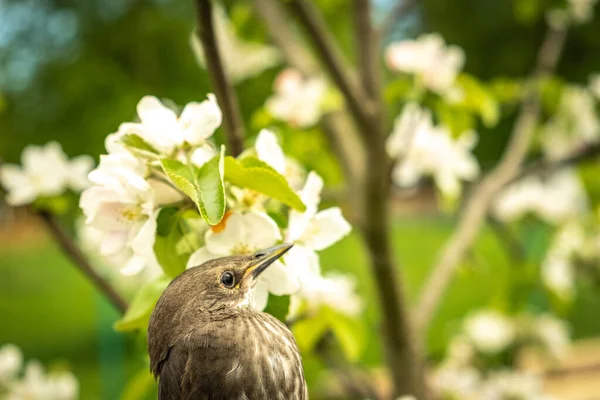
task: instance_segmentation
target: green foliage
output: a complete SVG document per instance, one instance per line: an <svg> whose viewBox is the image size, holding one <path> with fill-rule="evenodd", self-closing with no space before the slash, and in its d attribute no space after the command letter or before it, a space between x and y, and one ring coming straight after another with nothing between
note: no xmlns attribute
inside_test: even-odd
<svg viewBox="0 0 600 400"><path fill-rule="evenodd" d="M290 295L278 296L269 293L269 296L267 306L264 311L272 315L285 324L289 310L290 306Z"/></svg>
<svg viewBox="0 0 600 400"><path fill-rule="evenodd" d="M121 396L121 400L142 400L147 398L147 397L154 388L156 384L153 377L148 368L144 368L137 373L134 377L129 380Z"/></svg>
<svg viewBox="0 0 600 400"><path fill-rule="evenodd" d="M544 11L548 1L544 0L513 0L514 13L518 21L526 25L531 25L535 23L539 18L543 16Z"/></svg>
<svg viewBox="0 0 600 400"><path fill-rule="evenodd" d="M539 90L544 111L550 114L554 114L558 109L563 91L566 84L562 79L556 76L546 76L539 80L538 90Z"/></svg>
<svg viewBox="0 0 600 400"><path fill-rule="evenodd" d="M225 212L225 197L223 181L223 154L224 150L222 147L221 154L214 157L199 168L191 164L187 165L179 161L171 159L161 159L162 169L177 188L187 195L195 203L203 218L211 225L217 225L221 220Z"/></svg>
<svg viewBox="0 0 600 400"><path fill-rule="evenodd" d="M162 276L146 284L140 288L130 305L124 316L114 324L114 329L121 332L133 331L140 329L146 329L152 311L161 294L166 288L171 280L171 278L166 276Z"/></svg>
<svg viewBox="0 0 600 400"><path fill-rule="evenodd" d="M225 158L225 179L236 186L247 188L266 195L283 203L299 211L304 211L306 207L296 193L292 190L284 177L268 165L252 155L238 160L229 156Z"/></svg>
<svg viewBox="0 0 600 400"><path fill-rule="evenodd" d="M149 158L158 158L159 151L137 134L127 134L120 137L120 142L124 145L133 153L142 157Z"/></svg>
<svg viewBox="0 0 600 400"><path fill-rule="evenodd" d="M486 127L490 128L495 126L498 122L500 115L499 105L492 92L481 82L473 76L463 73L457 77L457 84L463 91L463 98L459 105L479 115Z"/></svg>
<svg viewBox="0 0 600 400"><path fill-rule="evenodd" d="M161 210L157 219L157 229L154 250L156 257L164 272L168 276L175 277L185 270L188 259L192 252L201 247L201 240L200 236L202 232L198 227L198 223L200 216L195 212L191 210L182 210L177 207L168 207Z"/></svg>

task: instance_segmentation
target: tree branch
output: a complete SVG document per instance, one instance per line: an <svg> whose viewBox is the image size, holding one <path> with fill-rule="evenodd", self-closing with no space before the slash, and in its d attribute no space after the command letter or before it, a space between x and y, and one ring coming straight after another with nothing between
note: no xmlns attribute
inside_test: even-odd
<svg viewBox="0 0 600 400"><path fill-rule="evenodd" d="M397 22L420 1L418 0L397 0L396 6L389 12L381 25L380 32L380 37L383 39L389 35Z"/></svg>
<svg viewBox="0 0 600 400"><path fill-rule="evenodd" d="M198 36L201 41L206 62L207 69L219 104L223 112L223 121L227 138L227 142L229 150L234 156L238 156L243 150L244 129L237 97L227 76L226 75L222 60L216 40L213 19L212 4L210 0L196 0L197 17L198 25Z"/></svg>
<svg viewBox="0 0 600 400"><path fill-rule="evenodd" d="M380 93L379 70L379 43L378 36L372 25L372 20L371 5L369 0L354 0L354 14L355 36L359 69L361 76L363 86L373 102L379 102Z"/></svg>
<svg viewBox="0 0 600 400"><path fill-rule="evenodd" d="M114 289L108 281L98 274L89 262L86 257L63 229L53 215L47 212L42 211L37 213L65 254L70 258L73 263L96 287L113 305L121 314L125 313L128 307L127 301Z"/></svg>
<svg viewBox="0 0 600 400"><path fill-rule="evenodd" d="M550 28L539 51L537 63L521 107L521 111L517 118L510 141L499 163L475 188L467 203L459 220L457 229L446 243L433 269L430 277L423 290L417 309L416 329L419 334L423 335L424 331L431 320L445 291L458 267L477 236L497 192L517 175L521 164L527 152L540 112L540 102L535 86L540 77L554 69L564 46L566 31Z"/></svg>
<svg viewBox="0 0 600 400"><path fill-rule="evenodd" d="M363 139L369 139L365 134L369 129L370 121L375 110L375 106L370 100L368 95L359 83L356 73L347 67L341 52L336 45L321 16L309 0L291 0L289 4L293 14L297 17L300 23L304 28L331 77L342 93L345 98L352 115L360 126Z"/></svg>

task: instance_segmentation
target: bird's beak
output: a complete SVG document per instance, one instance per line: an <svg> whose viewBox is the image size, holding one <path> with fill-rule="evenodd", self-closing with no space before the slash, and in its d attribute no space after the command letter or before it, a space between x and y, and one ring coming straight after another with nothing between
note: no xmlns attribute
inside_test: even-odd
<svg viewBox="0 0 600 400"><path fill-rule="evenodd" d="M262 272L273 263L287 252L294 245L289 243L283 243L255 253L253 256L253 263L248 267L244 273L242 280L250 279L255 281Z"/></svg>

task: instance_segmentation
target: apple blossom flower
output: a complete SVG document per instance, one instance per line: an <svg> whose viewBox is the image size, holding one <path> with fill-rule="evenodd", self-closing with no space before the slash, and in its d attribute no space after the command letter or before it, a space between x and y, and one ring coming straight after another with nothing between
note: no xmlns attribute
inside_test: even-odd
<svg viewBox="0 0 600 400"><path fill-rule="evenodd" d="M79 192L89 186L87 175L93 167L93 159L86 155L76 157L70 160L65 155L60 144L56 142L50 142L43 146L30 145L25 148L21 156L22 162L22 167L8 164L0 167L0 182L8 191L6 198L8 204L15 206L32 203L35 199L41 196L57 196L69 189Z"/></svg>
<svg viewBox="0 0 600 400"><path fill-rule="evenodd" d="M255 76L268 69L280 64L281 60L280 52L275 47L266 45L256 42L243 41L236 35L235 28L228 18L223 8L215 6L214 13L215 34L220 53L223 59L223 66L226 73L234 83L238 83L247 79ZM190 43L194 54L198 63L205 69L206 63L202 45L196 32L192 32L190 39Z"/></svg>
<svg viewBox="0 0 600 400"><path fill-rule="evenodd" d="M569 330L566 322L557 318L550 314L544 314L535 319L533 327L533 334L551 356L557 359L562 359L567 353L570 347L570 341Z"/></svg>
<svg viewBox="0 0 600 400"><path fill-rule="evenodd" d="M301 165L296 161L290 157L286 156L283 151L275 134L269 130L264 129L259 132L255 144L257 156L260 160L266 163L282 175L288 182L292 189L300 189L305 179L305 173Z"/></svg>
<svg viewBox="0 0 600 400"><path fill-rule="evenodd" d="M69 372L59 372L46 374L41 364L36 361L30 361L26 366L23 379L14 382L10 385L6 400L74 400L78 398L79 394L79 384L76 378Z"/></svg>
<svg viewBox="0 0 600 400"><path fill-rule="evenodd" d="M144 165L128 153L118 153L102 156L99 167L90 173L89 179L96 184L82 193L80 200L80 205L86 218L86 224L105 233L100 249L100 253L105 256L113 256L123 251L131 250L132 254L121 270L124 275L133 275L139 273L148 262L152 262L154 258L153 246L155 241L157 196L152 186L143 176Z"/></svg>
<svg viewBox="0 0 600 400"><path fill-rule="evenodd" d="M474 347L479 351L483 353L495 354L501 352L511 345L516 336L516 330L511 319L499 312L494 310L480 310L468 316L463 325L464 332Z"/></svg>
<svg viewBox="0 0 600 400"><path fill-rule="evenodd" d="M228 214L220 224L208 230L205 236L205 245L190 256L187 264L188 268L200 265L211 259L238 254L249 254L273 246L282 239L281 233L275 222L266 214L252 211L243 213L235 211ZM261 274L254 289L254 300L253 305L257 310L262 310L266 307L269 293L276 295L286 295L291 294L298 290L299 285L298 280L293 270L279 261L276 261Z"/></svg>
<svg viewBox="0 0 600 400"><path fill-rule="evenodd" d="M540 377L523 373L506 370L496 372L492 372L483 383L479 393L478 399L495 400L519 399L526 400L548 400L551 398L544 396L542 384Z"/></svg>
<svg viewBox="0 0 600 400"><path fill-rule="evenodd" d="M409 74L414 74L422 85L428 89L441 95L451 94L454 88L456 78L464 66L465 58L464 52L459 46L446 46L443 38L438 33L424 34L416 39L392 43L387 47L385 55L386 63L391 70Z"/></svg>
<svg viewBox="0 0 600 400"><path fill-rule="evenodd" d="M437 186L444 195L450 198L455 198L459 196L461 189L460 181L464 180L471 181L479 175L479 166L471 151L476 143L476 134L471 131L463 133L457 140L453 139L449 130L442 126L433 126L430 113L426 110L421 109L415 104L409 103L404 108L401 114L396 120L393 131L387 141L387 149L390 156L399 159L392 173L394 183L402 187L409 187L415 185L422 176L428 175L433 177Z"/></svg>
<svg viewBox="0 0 600 400"><path fill-rule="evenodd" d="M504 221L512 221L531 212L551 224L560 224L585 212L588 208L588 203L584 188L575 170L566 169L557 172L545 179L538 177L528 177L512 184L502 191L495 202L493 211L497 218Z"/></svg>
<svg viewBox="0 0 600 400"><path fill-rule="evenodd" d="M435 370L431 378L431 386L433 391L441 398L468 400L473 400L477 399L477 394L481 380L481 374L477 369L468 366L460 367L442 364L443 365Z"/></svg>
<svg viewBox="0 0 600 400"><path fill-rule="evenodd" d="M593 17L593 11L596 4L598 0L568 0L568 11L572 17L575 22L581 23L585 23L590 21Z"/></svg>
<svg viewBox="0 0 600 400"><path fill-rule="evenodd" d="M11 344L6 344L0 348L0 388L16 376L22 367L23 361L23 356L20 349L16 346Z"/></svg>
<svg viewBox="0 0 600 400"><path fill-rule="evenodd" d="M111 140L115 142L115 139L127 134L136 134L160 151L166 154L171 154L176 148L188 143L193 146L202 146L220 125L222 120L222 113L213 94L208 94L208 99L201 102L192 102L187 104L179 116L172 110L161 103L155 96L144 96L137 105L137 112L140 123L124 123L120 125L118 131Z"/></svg>
<svg viewBox="0 0 600 400"><path fill-rule="evenodd" d="M299 71L291 69L286 69L279 74L275 81L274 86L275 94L268 99L265 105L268 112L276 118L285 121L292 126L302 128L310 127L318 122L323 112L323 103L327 88L325 80L321 78L315 77L304 78Z"/></svg>

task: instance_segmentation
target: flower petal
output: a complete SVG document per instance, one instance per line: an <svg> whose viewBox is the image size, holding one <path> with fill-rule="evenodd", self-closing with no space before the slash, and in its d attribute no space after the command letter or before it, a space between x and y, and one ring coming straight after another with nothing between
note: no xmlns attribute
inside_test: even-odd
<svg viewBox="0 0 600 400"><path fill-rule="evenodd" d="M198 167L201 167L208 161L216 155L216 153L212 146L205 144L195 149L190 158L192 163Z"/></svg>
<svg viewBox="0 0 600 400"><path fill-rule="evenodd" d="M192 253L188 260L186 267L187 269L199 266L207 261L220 257L210 252L206 246L205 246Z"/></svg>
<svg viewBox="0 0 600 400"><path fill-rule="evenodd" d="M125 265L121 270L121 273L126 276L131 276L137 274L143 270L146 263L145 259L143 257L133 254L129 259Z"/></svg>
<svg viewBox="0 0 600 400"><path fill-rule="evenodd" d="M309 226L307 230L301 239L303 243L315 250L322 250L332 245L351 232L351 226L342 215L341 209L337 207L332 207L317 214Z"/></svg>
<svg viewBox="0 0 600 400"><path fill-rule="evenodd" d="M284 265L277 260L262 273L259 279L266 283L269 292L279 296L284 295L288 295L296 292L300 288L300 284L298 278L292 269Z"/></svg>
<svg viewBox="0 0 600 400"><path fill-rule="evenodd" d="M214 131L221 125L222 119L222 114L218 104L216 98L213 94L208 94L208 99L200 103L195 102L187 104L182 113L179 122L183 132L185 140L192 145L198 145L204 143L206 139L213 135Z"/></svg>
<svg viewBox="0 0 600 400"><path fill-rule="evenodd" d="M263 129L259 133L256 140L255 147L258 158L266 163L278 172L282 174L285 172L286 166L286 159L282 149L279 144L277 138L274 133L267 129Z"/></svg>
<svg viewBox="0 0 600 400"><path fill-rule="evenodd" d="M253 308L257 310L262 311L266 308L268 301L268 296L269 294L267 288L267 283L262 281L259 279L253 290L254 291L253 298Z"/></svg>
<svg viewBox="0 0 600 400"><path fill-rule="evenodd" d="M248 212L243 216L243 221L245 226L244 233L244 243L253 251L264 249L273 245L282 238L279 228L273 219L270 218L267 214L258 212Z"/></svg>
<svg viewBox="0 0 600 400"><path fill-rule="evenodd" d="M246 230L246 224L244 220L244 215L240 213L233 213L225 222L225 228L221 231L217 233L212 229L208 230L205 236L205 245L210 253L220 256L225 256L234 254L235 248L245 244Z"/></svg>

